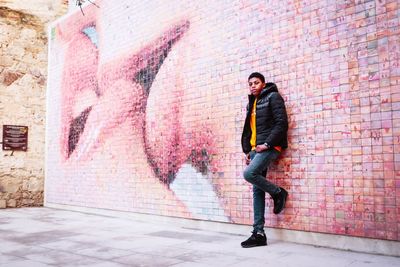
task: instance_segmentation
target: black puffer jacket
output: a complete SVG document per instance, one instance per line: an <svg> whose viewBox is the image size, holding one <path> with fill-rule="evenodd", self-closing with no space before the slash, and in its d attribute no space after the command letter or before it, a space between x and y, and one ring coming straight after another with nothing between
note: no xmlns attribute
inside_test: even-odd
<svg viewBox="0 0 400 267"><path fill-rule="evenodd" d="M268 143L270 147L281 146L284 150L288 145L287 140L288 120L284 100L278 92L277 86L273 83L267 83L265 88L261 92L257 101L256 110L256 144L259 145L266 143ZM250 119L255 97L255 96L249 94L249 103L247 106L247 113L242 136L242 148L244 153L248 154L251 150L250 140L251 136Z"/></svg>

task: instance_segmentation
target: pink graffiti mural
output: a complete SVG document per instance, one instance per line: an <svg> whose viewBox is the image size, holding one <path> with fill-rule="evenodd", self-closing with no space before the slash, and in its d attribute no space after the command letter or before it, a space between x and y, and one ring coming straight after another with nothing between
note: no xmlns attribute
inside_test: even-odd
<svg viewBox="0 0 400 267"><path fill-rule="evenodd" d="M297 1L271 3L243 1L208 1L204 3L189 1L171 1L167 4L122 0L117 3L110 1L96 1L100 8L90 5L85 7L83 16L79 10L54 24L50 50L48 106L48 132L46 198L49 203L56 203L251 224L251 189L241 176L244 165L240 144L247 94L246 78L252 71L260 71L277 84L286 102L290 118L289 149L269 172L268 177L289 190L291 197L283 214L275 216L267 209L266 224L273 227L399 240L398 207L399 98L398 87L399 80L398 33L394 15L399 7L379 2L370 7L352 3L332 3L327 7L315 0L309 8ZM362 18L353 11L375 9L374 21L369 17Z"/></svg>
<svg viewBox="0 0 400 267"><path fill-rule="evenodd" d="M177 173L181 170L190 171L189 175L197 177L191 182L201 186L194 191L207 191L202 197L213 204L205 206L214 211L210 214L221 220L232 220L229 206L234 198L224 198L236 184L224 184L224 167L220 167L224 161L222 152L217 156L217 144L221 127L207 120L212 118L212 111L203 105L202 116L207 116L206 120L186 121L184 114L193 115L184 100L188 85L178 75L180 67L173 63L174 74L168 73L163 68L165 61L169 61L169 52L181 49L176 47L192 28L189 18L182 18L160 27L159 33L137 47L137 40L132 40L133 46L115 54L109 61L101 62L102 47L101 42L103 36L96 8L88 7L84 17L77 14L67 21L57 26L57 39L65 50L63 70L61 76L61 133L60 140L61 166L66 171L66 175L75 175L77 171L72 168L92 168L102 163L107 164L111 162L130 173L126 178L114 174L112 179L133 183L135 189L129 192L135 203L146 201L145 192L156 195L155 202L173 206L169 212L173 215L201 217L199 210L202 206L186 203L190 197L178 191L187 191L178 183L173 183L178 175L183 182L189 173ZM106 150L108 142L118 150L118 155L108 161L100 156ZM138 168L134 170L117 159L121 156ZM93 175L93 179L100 179L98 174L85 170L86 178ZM156 79L163 75L168 75L168 84ZM179 52L175 52L175 58L182 62ZM153 90L164 91L159 95ZM192 206L190 213L187 209L187 205ZM244 181L239 184L244 189ZM99 156L97 160L93 159L94 155ZM224 166L228 170L232 166ZM166 65L172 65L170 60ZM144 188L138 189L138 184Z"/></svg>

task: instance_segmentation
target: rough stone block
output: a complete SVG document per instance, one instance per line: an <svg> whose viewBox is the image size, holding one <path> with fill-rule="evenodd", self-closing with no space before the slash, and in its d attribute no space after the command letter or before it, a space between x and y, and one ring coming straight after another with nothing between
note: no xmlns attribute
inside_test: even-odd
<svg viewBox="0 0 400 267"><path fill-rule="evenodd" d="M1 189L5 192L11 193L15 193L19 190L20 186L20 182L17 180L12 180L14 181L9 181L3 184L3 189Z"/></svg>
<svg viewBox="0 0 400 267"><path fill-rule="evenodd" d="M7 201L7 207L14 208L17 206L17 201L15 199L11 199Z"/></svg>

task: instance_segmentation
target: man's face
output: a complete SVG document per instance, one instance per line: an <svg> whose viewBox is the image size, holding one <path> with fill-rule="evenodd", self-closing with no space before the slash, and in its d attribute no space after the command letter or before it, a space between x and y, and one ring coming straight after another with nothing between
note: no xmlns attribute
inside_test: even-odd
<svg viewBox="0 0 400 267"><path fill-rule="evenodd" d="M249 86L250 91L252 95L257 96L261 93L262 89L265 87L265 83L260 80L259 78L254 77L248 80Z"/></svg>

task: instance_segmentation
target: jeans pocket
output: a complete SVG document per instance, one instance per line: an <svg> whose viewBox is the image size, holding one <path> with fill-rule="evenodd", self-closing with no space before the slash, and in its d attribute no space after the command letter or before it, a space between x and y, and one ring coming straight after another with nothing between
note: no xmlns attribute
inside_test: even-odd
<svg viewBox="0 0 400 267"><path fill-rule="evenodd" d="M251 150L249 154L250 156L251 161L255 156L257 152L255 150Z"/></svg>

